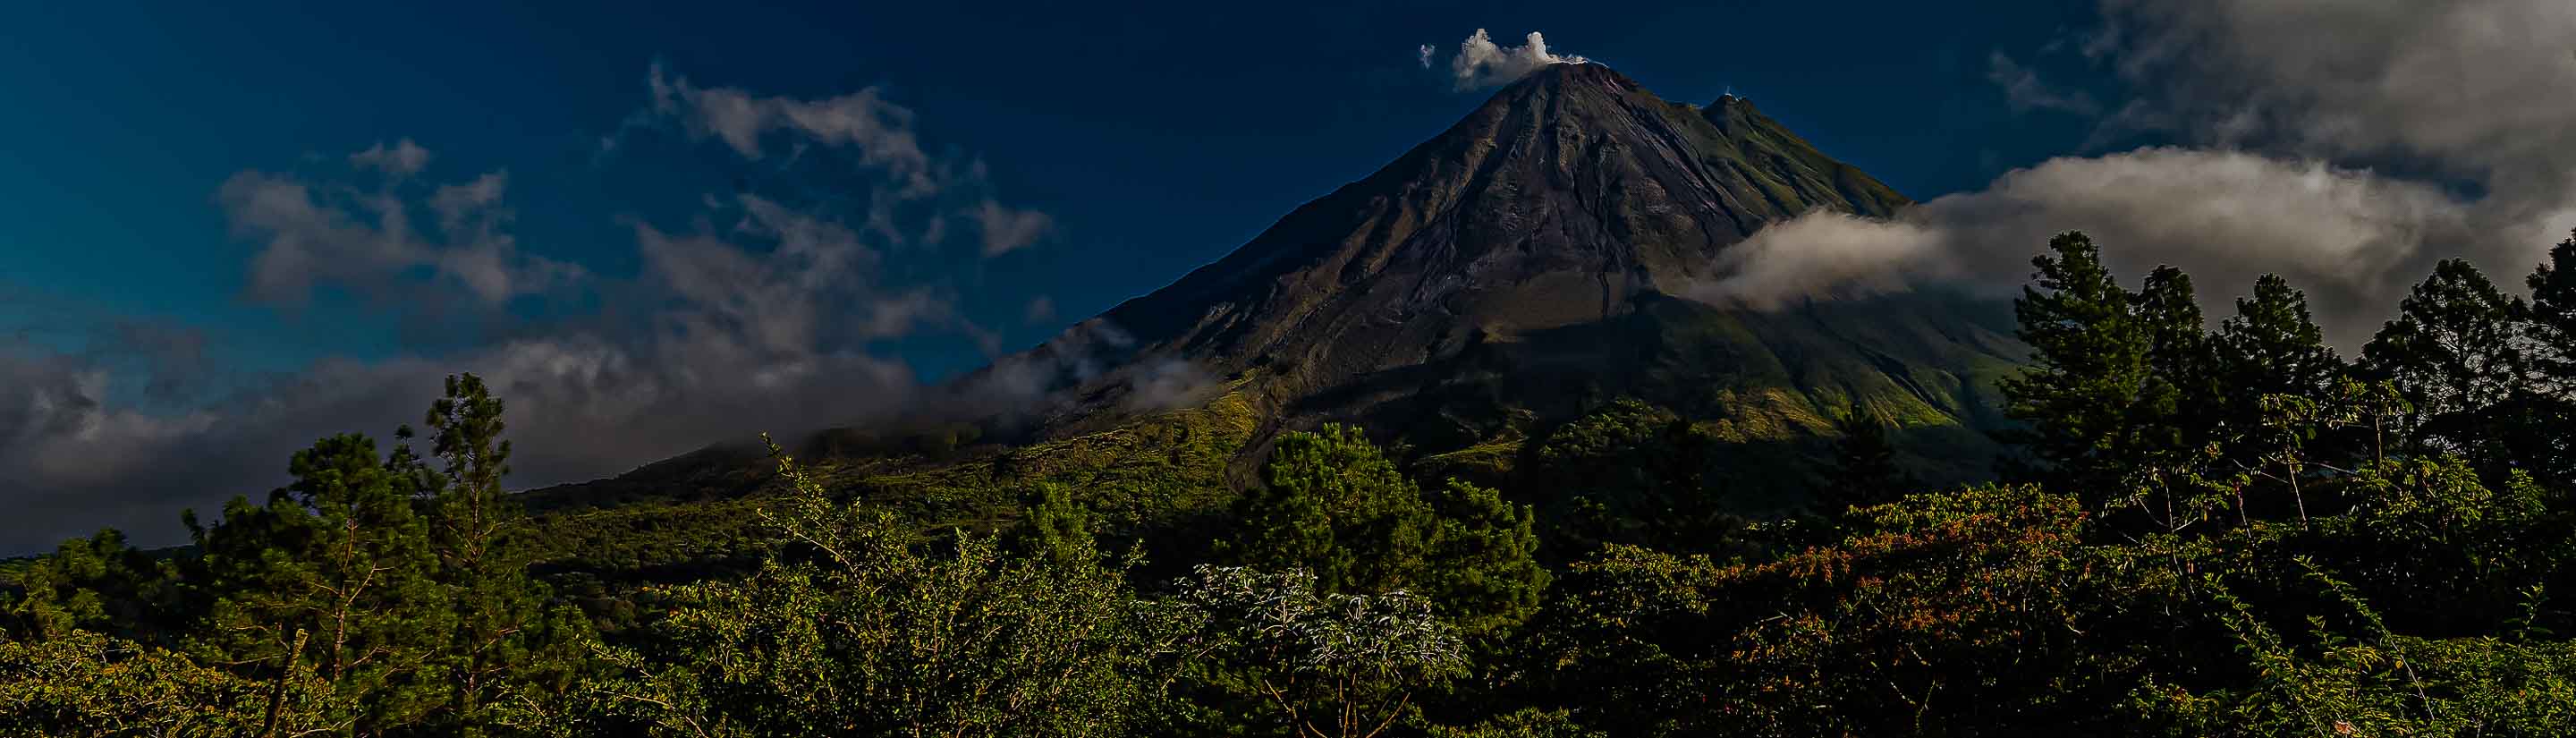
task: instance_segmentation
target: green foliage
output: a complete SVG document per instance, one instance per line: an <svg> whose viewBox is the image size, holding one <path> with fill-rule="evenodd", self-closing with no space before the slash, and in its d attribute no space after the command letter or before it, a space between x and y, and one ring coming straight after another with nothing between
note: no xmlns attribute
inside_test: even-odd
<svg viewBox="0 0 2576 738"><path fill-rule="evenodd" d="M1455 627L1433 613L1430 601L1407 593L1346 594L1324 591L1315 575L1299 569L1274 574L1249 568L1201 566L1176 597L1180 610L1202 625L1201 653L1237 673L1277 712L1287 731L1303 738L1361 738L1381 734L1407 714L1415 692L1463 674L1468 664L1465 642Z"/></svg>
<svg viewBox="0 0 2576 738"><path fill-rule="evenodd" d="M884 510L834 502L783 453L778 463L795 490L780 500L771 521L790 543L747 580L680 586L667 591L673 609L653 624L656 644L644 649L606 649L617 672L576 689L583 701L534 720L557 732L724 736L892 735L1076 736L1120 735L1140 716L1157 655L1169 650L1177 626L1133 598L1117 570L1080 556L1062 566L1050 557L1006 558L991 538L960 534L937 556L900 521Z"/></svg>
<svg viewBox="0 0 2576 738"><path fill-rule="evenodd" d="M1852 414L1838 419L1836 425L1838 434L1833 447L1833 459L1818 487L1816 498L1821 512L1838 516L1851 508L1883 504L1899 498L1918 485L1917 481L1897 463L1896 450L1890 439L1887 423L1875 417Z"/></svg>
<svg viewBox="0 0 2576 738"><path fill-rule="evenodd" d="M436 476L408 462L408 449L400 449L388 466L398 472L418 470L429 490L430 545L437 556L442 593L453 612L454 631L440 653L441 669L453 690L437 719L440 729L468 736L481 735L498 719L493 707L531 699L547 691L560 690L584 661L588 624L571 605L548 605L553 593L527 573L533 550L527 537L531 529L518 503L501 485L509 470L510 442L502 439L504 403L491 395L479 376L466 374L447 378L444 396L433 403L423 422L433 430L432 451L442 468Z"/></svg>
<svg viewBox="0 0 2576 738"><path fill-rule="evenodd" d="M1637 400L1621 400L1551 432L1536 444L1526 475L1540 505L1549 515L1552 540L1560 555L1574 556L1611 542L1642 545L1665 550L1712 552L1730 549L1746 521L1727 510L1725 490L1719 488L1720 480L1740 477L1726 443L1703 428L1669 411ZM1759 465L1781 467L1775 460Z"/></svg>
<svg viewBox="0 0 2576 738"><path fill-rule="evenodd" d="M2532 294L2531 309L2532 322L2527 331L2535 353L2531 358L2533 367L2547 385L2543 389L2564 393L2576 390L2576 231L2550 249L2548 261L2539 265L2525 282Z"/></svg>
<svg viewBox="0 0 2576 738"><path fill-rule="evenodd" d="M1263 471L1265 486L1245 493L1238 517L1246 524L1243 534L1230 551L1236 561L1255 567L1273 570L1302 569L1311 573L1325 592L1389 592L1418 584L1430 557L1430 508L1417 486L1354 427L1328 426L1319 433L1290 433L1281 437Z"/></svg>
<svg viewBox="0 0 2576 738"><path fill-rule="evenodd" d="M1100 557L1090 513L1062 487L1043 483L1028 496L1024 516L1015 532L1016 553L1041 559L1058 568L1070 569L1096 565Z"/></svg>
<svg viewBox="0 0 2576 738"><path fill-rule="evenodd" d="M2247 406L2241 398L2279 395L2315 399L2334 387L2343 374L2343 363L2332 348L2325 344L2321 328L2314 323L2303 294L2278 275L2266 274L2258 278L2252 296L2235 301L2237 313L2221 324L2216 336L2227 372L2223 382L2239 403L2230 420L2238 425L2251 425L2260 409Z"/></svg>
<svg viewBox="0 0 2576 738"><path fill-rule="evenodd" d="M331 687L309 668L299 666L251 679L224 669L208 667L177 653L83 631L68 631L41 640L0 642L0 734L21 736L131 735L204 736L270 736L338 733L349 727Z"/></svg>
<svg viewBox="0 0 2576 738"><path fill-rule="evenodd" d="M2171 400L2152 383L2148 362L2155 334L2132 310L2133 297L2101 263L2099 248L2080 232L2053 237L2048 247L2055 253L2035 258L2035 281L2014 304L2022 327L2018 336L2033 349L2033 363L2020 375L1998 383L2008 400L2007 415L2030 426L2022 440L2027 451L2058 481L2077 489L2112 490L2126 470L2140 464L2150 432L2131 421L2140 412L2152 413Z"/></svg>
<svg viewBox="0 0 2576 738"><path fill-rule="evenodd" d="M2080 539L2084 517L2073 499L2022 486L1922 495L1856 512L1867 531L1841 543L1754 565L1615 546L1575 566L1561 586L1563 595L1541 619L1534 649L1551 671L1547 683L1587 726L1622 735L1749 735L1934 734L1969 725L2002 732L2081 724L2097 707L2084 705L2088 695L2118 694L2103 684L2118 663L2088 652L2076 631L2087 597L2100 591L2100 576L2082 565ZM1865 710L1817 709L1821 705L1873 705Z"/></svg>
<svg viewBox="0 0 2576 738"><path fill-rule="evenodd" d="M372 733L422 721L441 703L448 686L437 655L454 621L435 577L438 563L429 548L426 524L413 509L414 479L387 467L370 438L351 434L331 437L296 455L289 470L296 480L259 507L238 496L226 506L222 522L194 530L200 557L193 585L211 598L205 621L186 638L187 650L205 662L272 671L303 663L356 705L350 718L357 731Z"/></svg>
<svg viewBox="0 0 2576 738"><path fill-rule="evenodd" d="M36 640L64 636L77 629L135 635L166 631L178 604L165 564L146 552L129 547L122 533L108 528L89 538L64 541L53 554L34 561L14 577L20 596L5 602L5 609L0 609L0 634L13 639Z"/></svg>
<svg viewBox="0 0 2576 738"><path fill-rule="evenodd" d="M1246 493L1241 506L1242 535L1227 550L1236 561L1265 571L1308 571L1319 591L1334 594L1382 594L1409 590L1426 598L1440 614L1480 635L1511 627L1535 609L1548 577L1535 560L1537 541L1532 510L1503 501L1496 492L1455 480L1427 495L1354 427L1328 426L1320 432L1283 435L1264 470L1266 487Z"/></svg>
<svg viewBox="0 0 2576 738"><path fill-rule="evenodd" d="M2364 362L2375 372L2399 383L2421 411L2436 415L2474 410L2503 401L2511 392L2524 362L2513 335L2514 321L2528 309L2520 299L2503 293L2466 260L2453 259L2440 262L2433 275L2417 285L2402 303L2400 316L2386 325L2364 349Z"/></svg>

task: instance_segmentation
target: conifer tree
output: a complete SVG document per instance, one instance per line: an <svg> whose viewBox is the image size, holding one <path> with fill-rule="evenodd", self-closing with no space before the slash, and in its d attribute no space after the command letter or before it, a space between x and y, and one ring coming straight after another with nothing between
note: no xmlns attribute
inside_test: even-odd
<svg viewBox="0 0 2576 738"><path fill-rule="evenodd" d="M2530 367L2547 393L2563 398L2576 391L2576 232L2552 248L2548 260L2539 265L2525 281L2532 294L2529 339L2535 350Z"/></svg>
<svg viewBox="0 0 2576 738"><path fill-rule="evenodd" d="M1818 497L1820 513L1837 518L1850 508L1891 502L1907 494L1918 481L1897 463L1896 450L1889 436L1889 425L1877 416L1856 408L1836 419L1835 425L1838 435L1833 444L1833 462L1824 475Z"/></svg>
<svg viewBox="0 0 2576 738"><path fill-rule="evenodd" d="M2538 479L2561 490L2576 490L2576 234L2552 247L2548 261L2539 265L2526 281L2533 295L2526 329L2528 388L2505 423L2504 437L2513 441L2515 457Z"/></svg>
<svg viewBox="0 0 2576 738"><path fill-rule="evenodd" d="M548 608L549 590L525 571L531 557L526 515L501 484L510 469L511 442L502 439L504 402L493 396L480 378L470 373L446 378L444 394L427 412L423 423L432 430L431 450L440 468L426 475L431 542L455 621L451 644L441 653L452 687L449 706L458 734L480 735L494 718L492 711L512 691L561 685L580 656L570 650L579 640L583 625L574 612ZM427 463L409 461L409 448L397 449L396 465L426 471Z"/></svg>
<svg viewBox="0 0 2576 738"><path fill-rule="evenodd" d="M2417 285L2402 303L2400 317L2387 323L2364 349L2364 365L2379 378L2394 381L2416 408L2412 439L2419 449L2475 452L2481 417L2490 409L2513 398L2522 385L2525 360L2518 337L2522 318L2530 309L2520 299L2503 293L2466 260L2452 259L2439 262L2433 275ZM2492 471L2502 459L2482 458L2481 466Z"/></svg>
<svg viewBox="0 0 2576 738"><path fill-rule="evenodd" d="M1025 513L1013 538L1015 553L1040 559L1060 568L1097 567L1100 563L1100 553L1094 538L1090 514L1063 487L1052 484L1041 484L1024 497Z"/></svg>
<svg viewBox="0 0 2576 738"><path fill-rule="evenodd" d="M436 656L454 623L434 578L437 570L426 527L413 508L413 487L377 456L375 442L360 434L328 437L294 456L289 468L294 481L259 507L238 496L227 504L222 521L211 527L200 526L188 515L199 551L197 587L213 597L207 623L196 630L191 647L202 660L231 666L250 678L270 680L307 668L355 706L348 720L357 734L373 734L421 723L444 697L444 674Z"/></svg>
<svg viewBox="0 0 2576 738"><path fill-rule="evenodd" d="M2150 375L2148 391L2133 423L2152 426L2159 432L2154 452L2168 459L2195 451L2208 442L2219 415L2216 404L2204 400L2224 392L2219 377L2218 345L2204 328L2204 319L2189 275L2168 264L2149 273L2136 297L2136 315L2151 340L2147 362Z"/></svg>
<svg viewBox="0 0 2576 738"><path fill-rule="evenodd" d="M2258 278L2252 296L2236 300L2237 314L2222 323L2218 333L2229 393L2246 399L2245 406L2233 410L2240 414L2254 411L2249 399L2266 395L2287 395L2311 399L2321 398L2342 377L2344 365L2334 349L2325 344L2320 327L2313 321L2303 293L2276 274L2266 274ZM2231 417L2232 421L2251 425L2252 417Z"/></svg>
<svg viewBox="0 0 2576 738"><path fill-rule="evenodd" d="M2143 400L2152 400L2150 360L2157 336L2133 312L2134 295L2122 288L2101 261L2098 247L2081 232L2066 232L2050 240L2052 254L2034 258L2036 285L2027 287L2014 304L2019 323L2018 336L2033 349L2031 364L2019 375L1998 382L2007 400L2006 415L2029 425L2017 438L2038 464L2040 474L2088 491L2088 502L2113 489L2139 451L2134 411Z"/></svg>
<svg viewBox="0 0 2576 738"><path fill-rule="evenodd" d="M1315 574L1320 591L1370 593L1396 590L1417 582L1430 554L1430 509L1415 486L1355 427L1330 425L1316 433L1290 433L1281 438L1263 470L1265 486L1246 494L1240 518L1249 526L1233 552L1242 564L1269 571L1303 568Z"/></svg>

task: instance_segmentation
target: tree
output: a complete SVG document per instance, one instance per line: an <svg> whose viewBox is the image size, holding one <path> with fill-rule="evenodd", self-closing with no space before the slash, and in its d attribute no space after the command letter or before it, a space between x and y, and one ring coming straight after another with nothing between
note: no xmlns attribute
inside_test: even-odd
<svg viewBox="0 0 2576 738"><path fill-rule="evenodd" d="M2514 399L2522 389L2525 358L2519 339L2520 323L2530 309L2518 298L2506 295L2466 260L2452 259L2439 262L2433 275L2417 285L2402 303L2400 317L2387 323L2363 349L2364 364L2376 377L2394 381L2417 409L2410 440L2417 450L2468 452L2485 469L2495 472L2511 462L2496 455L2497 445L2476 443L2488 437L2482 421L2488 410Z"/></svg>
<svg viewBox="0 0 2576 738"><path fill-rule="evenodd" d="M2214 405L2219 445L2211 465L2238 472L2234 491L2241 524L2250 515L2243 492L2261 480L2284 488L2304 525L2307 515L2301 477L2307 475L2322 415L2351 410L2344 388L2346 368L2334 349L2324 343L2321 330L2312 319L2303 294L2278 275L2266 274L2257 279L2252 296L2235 300L2236 314L2222 323L2215 337L2219 379L2205 400Z"/></svg>
<svg viewBox="0 0 2576 738"><path fill-rule="evenodd" d="M433 402L423 421L432 431L431 450L441 467L433 474L404 447L397 449L390 466L398 473L423 479L433 549L455 627L450 644L441 650L441 662L452 687L448 727L463 735L481 735L496 717L492 710L514 691L562 687L584 654L575 647L586 635L587 623L569 607L548 608L549 589L526 573L531 554L526 538L529 528L523 510L501 485L510 470L511 443L504 439L504 403L490 394L482 379L470 373L446 378L444 396ZM397 437L411 435L407 427Z"/></svg>
<svg viewBox="0 0 2576 738"><path fill-rule="evenodd" d="M2221 390L2219 346L2204 328L2204 320L2190 276L2171 265L2160 266L2147 276L2135 298L2137 317L2150 338L2147 362L2155 398L2153 409L2160 417L2154 419L2176 436L2167 443L2174 448L2193 448L2205 442L2208 430L2215 422L2205 402L2184 402L2185 398L2203 398Z"/></svg>
<svg viewBox="0 0 2576 738"><path fill-rule="evenodd" d="M1857 409L1838 417L1835 424L1838 435L1833 444L1833 459L1824 476L1817 498L1825 514L1839 518L1849 508L1883 504L1900 498L1916 485L1916 480L1897 463L1895 448L1889 437L1889 425L1877 416Z"/></svg>
<svg viewBox="0 0 2576 738"><path fill-rule="evenodd" d="M2313 321L2303 294L2278 275L2266 274L2258 278L2252 296L2236 300L2236 315L2221 323L2217 338L2223 359L2225 381L2230 395L2239 398L2285 395L2315 399L2323 397L2344 373L2343 363L2334 349L2324 343L2321 329ZM2250 424L2252 406L2235 407L2230 422L2240 425Z"/></svg>
<svg viewBox="0 0 2576 738"><path fill-rule="evenodd" d="M2149 387L2147 360L2154 338L2131 314L2132 297L2100 262L2098 247L2078 231L2053 237L2048 247L2055 253L2034 258L2036 286L2026 286L2014 305L2020 328L2017 335L2033 349L2031 364L2021 374L1999 381L2009 417L2030 425L2018 438L2045 472L2079 488L2112 488L2130 450L2133 427L2128 413Z"/></svg>
<svg viewBox="0 0 2576 738"><path fill-rule="evenodd" d="M130 547L121 531L105 529L90 537L63 542L53 554L35 561L16 578L17 597L5 599L5 609L0 609L0 637L39 640L63 636L75 630L97 631L127 638L165 637L186 623L188 615L172 571L149 553Z"/></svg>
<svg viewBox="0 0 2576 738"><path fill-rule="evenodd" d="M2544 391L2562 398L2576 391L2576 231L2552 248L2548 260L2539 265L2525 281L2532 294L2529 345L2535 348L2531 366L2544 386Z"/></svg>
<svg viewBox="0 0 2576 738"><path fill-rule="evenodd" d="M2100 261L2099 249L2080 232L2067 232L2049 242L2054 255L2035 257L2035 281L2014 304L2021 338L2034 349L2030 367L1997 383L2006 400L2005 414L2027 426L2007 434L2029 454L2037 468L2014 468L2015 475L2047 481L2052 487L2076 491L2092 508L2126 507L2166 531L2179 531L2207 518L2220 503L2213 487L2200 481L2194 468L2206 462L2212 420L2183 396L2215 391L2210 366L2216 362L2203 332L2188 276L2167 266L2154 271L2139 294L2127 293Z"/></svg>
<svg viewBox="0 0 2576 738"><path fill-rule="evenodd" d="M1497 635L1518 625L1538 609L1550 576L1537 560L1539 541L1534 529L1535 515L1530 507L1509 502L1496 491L1453 479L1430 496L1436 517L1432 534L1431 564L1421 590L1433 599L1440 612L1468 634Z"/></svg>
<svg viewBox="0 0 2576 738"><path fill-rule="evenodd" d="M378 458L374 441L360 434L344 434L324 439L294 456L289 469L294 481L259 507L238 496L227 504L222 521L205 528L187 516L199 552L195 586L211 595L210 616L191 638L192 656L266 680L307 668L352 702L351 726L356 733L375 734L422 722L446 691L437 655L454 623L434 578L437 568L423 520L414 513L411 481Z"/></svg>
<svg viewBox="0 0 2576 738"><path fill-rule="evenodd" d="M1534 608L1546 577L1535 561L1534 514L1526 507L1503 502L1496 492L1453 480L1437 494L1426 495L1355 428L1330 424L1320 432L1283 435L1263 472L1268 485L1247 493L1239 512L1244 533L1227 551L1237 562L1268 571L1303 570L1314 576L1319 591L1336 594L1378 594L1409 590L1428 598L1439 613L1483 633L1514 625Z"/></svg>
<svg viewBox="0 0 2576 738"><path fill-rule="evenodd" d="M1570 568L1557 598L1531 627L1548 706L1563 706L1586 726L1612 735L1990 735L2101 734L2103 706L2125 691L2124 676L2106 654L2117 653L2095 613L2116 607L2100 595L2128 590L2103 581L2117 573L2091 564L2081 540L2086 516L2073 498L2018 485L1922 493L1852 513L1865 523L1843 541L1751 563L1612 545Z"/></svg>
<svg viewBox="0 0 2576 738"><path fill-rule="evenodd" d="M1387 592L1418 584L1431 556L1431 510L1416 486L1356 428L1330 424L1317 433L1291 432L1281 437L1263 470L1264 486L1247 492L1238 511L1245 532L1228 551L1241 564L1274 571L1303 569L1315 575L1318 589L1328 592Z"/></svg>
<svg viewBox="0 0 2576 738"><path fill-rule="evenodd" d="M1719 480L1743 479L1749 470L1777 465L1767 460L1735 465L1726 444L1705 429L1667 409L1633 399L1621 399L1539 437L1518 483L1548 513L1551 547L1569 558L1611 542L1675 551L1716 552L1738 550L1746 521L1725 509L1726 493Z"/></svg>
<svg viewBox="0 0 2576 738"><path fill-rule="evenodd" d="M2576 234L2551 248L2549 261L2540 264L2525 282L2533 294L2527 330L2529 386L2499 419L2501 438L2511 442L2510 451L2520 467L2556 489L2576 491Z"/></svg>
<svg viewBox="0 0 2576 738"><path fill-rule="evenodd" d="M1014 534L1014 553L1038 558L1058 567L1067 569L1098 565L1101 555L1094 538L1090 514L1062 486L1042 482L1023 498L1024 516Z"/></svg>

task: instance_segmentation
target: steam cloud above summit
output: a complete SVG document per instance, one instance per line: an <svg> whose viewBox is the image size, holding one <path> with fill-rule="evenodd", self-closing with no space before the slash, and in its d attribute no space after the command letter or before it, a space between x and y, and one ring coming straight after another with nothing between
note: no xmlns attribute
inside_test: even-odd
<svg viewBox="0 0 2576 738"><path fill-rule="evenodd" d="M1885 222L1819 212L1768 228L1723 255L1720 282L1699 287L1698 297L1769 307L1790 300L1945 283L2001 293L2025 281L2029 260L2057 230L2083 229L2102 245L2107 262L2133 282L2157 264L2170 263L2193 273L2206 307L2218 315L2263 272L2279 273L2307 292L2330 339L2349 348L2365 340L2441 257L2466 256L2502 284L2516 284L2576 222L2576 148L2564 144L2576 126L2576 61L2557 40L2576 35L2576 5L2557 0L2494 0L2472 3L2361 3L2198 0L2104 0L2105 25L2083 41L2084 56L2128 84L2134 98L2099 121L2103 133L2164 132L2196 144L2051 160L2001 175L1983 190L1936 198ZM2033 82L2016 67L1994 79L2026 109ZM2481 196L2457 196L2456 182Z"/></svg>
<svg viewBox="0 0 2576 738"><path fill-rule="evenodd" d="M1499 46L1491 39L1486 29L1479 28L1462 42L1450 63L1455 89L1464 91L1505 85L1548 65L1564 63L1587 63L1587 58L1576 55L1559 55L1550 52L1541 33L1534 31L1526 35L1526 44L1519 46ZM1423 67L1428 68L1432 61L1433 47L1426 45L1418 49Z"/></svg>

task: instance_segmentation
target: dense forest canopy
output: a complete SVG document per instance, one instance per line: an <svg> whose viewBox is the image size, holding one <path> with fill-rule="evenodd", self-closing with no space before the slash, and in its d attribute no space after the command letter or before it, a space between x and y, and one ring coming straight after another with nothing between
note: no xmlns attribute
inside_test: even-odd
<svg viewBox="0 0 2576 738"><path fill-rule="evenodd" d="M2033 362L2001 385L2014 426L1993 483L1931 488L1896 454L1890 420L1857 408L1836 419L1833 452L1816 460L1750 455L1676 409L1623 399L1524 440L1496 479L1460 480L1351 426L1284 435L1239 495L1214 471L1244 435L1201 420L1023 451L971 473L929 471L853 488L773 444L776 471L739 496L528 512L505 489L511 458L503 401L472 374L451 378L416 431L324 437L290 459L291 485L187 519L192 547L138 551L111 529L14 566L0 621L0 735L1334 736L1849 735L2571 735L2576 722L2576 334L2576 237L2554 248L2518 297L2463 261L2442 262L2354 358L2327 345L2296 285L2267 276L2213 322L2183 271L2114 275L2083 233L2053 239L2015 308ZM1751 517L1729 502L1730 478L1804 474L1814 501L1805 514ZM954 488L1018 484L1007 510L957 509ZM1187 503L1210 511L1175 524L1140 512Z"/></svg>

